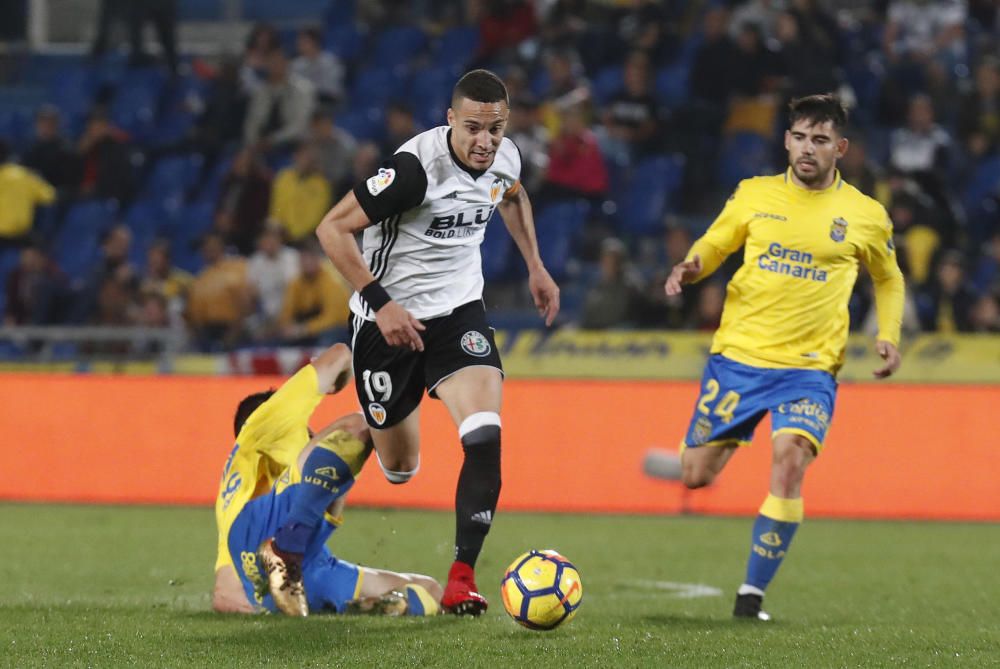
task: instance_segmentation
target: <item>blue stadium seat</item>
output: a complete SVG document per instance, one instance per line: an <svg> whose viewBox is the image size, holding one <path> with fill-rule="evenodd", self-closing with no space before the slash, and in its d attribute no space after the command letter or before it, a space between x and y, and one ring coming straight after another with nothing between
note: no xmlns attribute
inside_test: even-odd
<svg viewBox="0 0 1000 669"><path fill-rule="evenodd" d="M558 280L566 276L568 264L571 258L572 242L583 227L590 213L590 204L582 200L571 200L549 204L540 209L535 216L535 225L540 254L547 269L554 279Z"/></svg>
<svg viewBox="0 0 1000 669"><path fill-rule="evenodd" d="M478 26L458 26L447 31L435 41L432 51L432 64L436 67L457 67L464 70L477 55L480 45L480 34Z"/></svg>
<svg viewBox="0 0 1000 669"><path fill-rule="evenodd" d="M323 15L327 8L328 0L282 0L278 3L274 0L242 0L242 16L245 20L256 21L275 21L316 20Z"/></svg>
<svg viewBox="0 0 1000 669"><path fill-rule="evenodd" d="M419 125L428 128L444 124L446 120L446 112L450 104L451 92L461 72L450 66L435 68L427 68L414 73L410 90L410 99L420 101L414 108L414 117Z"/></svg>
<svg viewBox="0 0 1000 669"><path fill-rule="evenodd" d="M60 109L65 116L70 127L78 128L82 126L82 122L90 108L100 83L99 79L94 70L84 65L67 66L55 72L49 83L48 101Z"/></svg>
<svg viewBox="0 0 1000 669"><path fill-rule="evenodd" d="M177 9L178 19L181 21L217 21L224 18L223 8L224 0L179 0Z"/></svg>
<svg viewBox="0 0 1000 669"><path fill-rule="evenodd" d="M358 108L339 114L335 118L335 125L343 129L360 141L371 141L380 142L386 135L385 120L385 113L383 107L372 106L364 108Z"/></svg>
<svg viewBox="0 0 1000 669"><path fill-rule="evenodd" d="M0 109L0 137L6 140L14 151L20 152L26 150L34 140L33 111L28 109Z"/></svg>
<svg viewBox="0 0 1000 669"><path fill-rule="evenodd" d="M141 144L148 140L155 129L160 102L166 77L165 73L160 68L137 68L128 70L119 85L110 109L110 116L114 123L131 134L134 140Z"/></svg>
<svg viewBox="0 0 1000 669"><path fill-rule="evenodd" d="M134 203L127 212L124 219L125 225L131 230L133 237L129 261L140 269L145 267L148 248L157 237L162 232L168 221L168 214L161 202L141 200Z"/></svg>
<svg viewBox="0 0 1000 669"><path fill-rule="evenodd" d="M355 78L350 97L353 108L359 109L367 107L384 106L393 100L404 96L409 87L408 73L405 68L397 67L376 67L360 71Z"/></svg>
<svg viewBox="0 0 1000 669"><path fill-rule="evenodd" d="M328 28L347 22L353 22L356 15L356 0L328 0L325 17Z"/></svg>
<svg viewBox="0 0 1000 669"><path fill-rule="evenodd" d="M179 198L183 199L194 187L200 178L204 159L201 154L191 154L182 156L170 156L162 158L155 164L143 190L143 197L161 202L171 199Z"/></svg>
<svg viewBox="0 0 1000 669"><path fill-rule="evenodd" d="M774 173L772 158L771 145L766 139L755 133L745 132L739 132L731 135L724 140L717 166L717 179L720 186L727 190L733 190L741 180L762 174Z"/></svg>
<svg viewBox="0 0 1000 669"><path fill-rule="evenodd" d="M486 228L484 240L480 248L481 252L483 272L486 281L501 281L510 278L512 261L515 256L513 241L503 221L498 212L494 212Z"/></svg>
<svg viewBox="0 0 1000 669"><path fill-rule="evenodd" d="M367 33L351 21L328 24L324 36L324 48L343 60L349 62L358 59L364 48L367 37Z"/></svg>
<svg viewBox="0 0 1000 669"><path fill-rule="evenodd" d="M100 240L102 235L114 225L118 209L117 202L113 200L92 200L77 204L70 208L52 246L52 256L57 264L74 283L82 279L100 258Z"/></svg>
<svg viewBox="0 0 1000 669"><path fill-rule="evenodd" d="M165 230L171 241L171 251L174 264L184 270L195 273L201 270L203 263L198 246L199 240L213 228L215 205L211 202L197 202L181 208L173 214L169 223L169 228Z"/></svg>
<svg viewBox="0 0 1000 669"><path fill-rule="evenodd" d="M401 26L387 29L378 35L373 50L373 61L376 66L388 68L414 60L427 45L427 36L420 28L412 26Z"/></svg>
<svg viewBox="0 0 1000 669"><path fill-rule="evenodd" d="M675 198L683 182L685 159L680 153L646 159L634 166L623 195L618 202L617 217L621 228L630 234L639 236L655 233L662 229L664 216L676 207Z"/></svg>
<svg viewBox="0 0 1000 669"><path fill-rule="evenodd" d="M675 108L685 103L688 99L690 68L686 63L676 63L662 69L657 73L655 86L657 94L661 102L671 108Z"/></svg>
<svg viewBox="0 0 1000 669"><path fill-rule="evenodd" d="M622 66L612 65L603 68L597 72L592 82L592 92L598 104L603 105L607 104L613 96L623 89L624 85L624 69Z"/></svg>

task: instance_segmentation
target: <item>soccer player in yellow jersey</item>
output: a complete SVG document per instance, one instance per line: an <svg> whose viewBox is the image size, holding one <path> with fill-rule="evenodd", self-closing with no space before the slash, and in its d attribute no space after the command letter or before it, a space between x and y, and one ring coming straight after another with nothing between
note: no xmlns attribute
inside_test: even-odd
<svg viewBox="0 0 1000 669"><path fill-rule="evenodd" d="M846 110L834 95L813 95L790 103L789 126L784 138L790 165L784 174L752 178L741 182L716 220L671 273L665 284L666 295L680 295L683 285L699 281L714 272L727 256L744 246L743 263L728 285L721 323L715 335L692 420L682 444L681 466L684 485L692 489L710 484L741 445L750 443L756 425L769 410L772 417L772 461L769 492L754 523L746 580L738 590L733 616L769 620L761 608L765 589L776 572L803 517L802 484L806 469L822 449L834 406L837 385L835 376L843 361L849 324L848 303L861 263L874 281L879 330L875 348L885 363L873 373L876 378L888 377L901 365L898 347L905 285L894 254L891 220L882 206L842 180L835 164L849 148L842 133L847 121Z"/></svg>
<svg viewBox="0 0 1000 669"><path fill-rule="evenodd" d="M344 416L313 436L307 422L325 394L340 391L351 380L351 351L341 343L329 348L285 382L278 390L252 394L239 403L234 422L237 442L226 461L215 507L219 538L212 603L215 611L245 613L276 609L295 615L306 615L310 611L370 611L427 615L437 612L442 588L429 576L404 574L358 566L334 557L324 544L340 523L345 493L349 490L371 451L370 434L361 414ZM299 559L285 562L272 537L290 529L294 537L304 542ZM401 594L384 598L393 590Z"/></svg>

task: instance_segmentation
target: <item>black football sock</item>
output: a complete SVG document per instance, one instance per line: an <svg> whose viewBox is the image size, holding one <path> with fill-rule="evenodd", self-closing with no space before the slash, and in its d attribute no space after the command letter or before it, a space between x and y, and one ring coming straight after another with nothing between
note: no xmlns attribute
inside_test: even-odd
<svg viewBox="0 0 1000 669"><path fill-rule="evenodd" d="M456 491L456 559L474 567L493 519L501 487L501 430L499 425L487 424L475 428L462 435L461 440L465 456Z"/></svg>

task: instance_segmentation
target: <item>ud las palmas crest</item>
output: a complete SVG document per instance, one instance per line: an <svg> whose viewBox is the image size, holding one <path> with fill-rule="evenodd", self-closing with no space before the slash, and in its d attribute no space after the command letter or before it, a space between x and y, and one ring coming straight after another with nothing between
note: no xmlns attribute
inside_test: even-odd
<svg viewBox="0 0 1000 669"><path fill-rule="evenodd" d="M833 219L830 231L830 238L836 242L842 242L845 240L848 223L845 219L838 217Z"/></svg>

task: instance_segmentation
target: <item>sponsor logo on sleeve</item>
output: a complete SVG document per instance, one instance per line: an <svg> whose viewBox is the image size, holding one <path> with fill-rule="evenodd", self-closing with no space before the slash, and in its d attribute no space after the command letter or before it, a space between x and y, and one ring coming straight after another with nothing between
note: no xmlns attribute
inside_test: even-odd
<svg viewBox="0 0 1000 669"><path fill-rule="evenodd" d="M377 174L369 178L366 183L367 189L373 197L377 196L389 186L393 183L396 173L393 168L380 168Z"/></svg>

